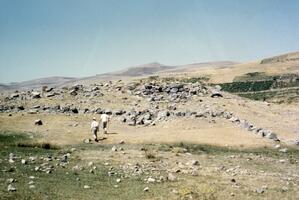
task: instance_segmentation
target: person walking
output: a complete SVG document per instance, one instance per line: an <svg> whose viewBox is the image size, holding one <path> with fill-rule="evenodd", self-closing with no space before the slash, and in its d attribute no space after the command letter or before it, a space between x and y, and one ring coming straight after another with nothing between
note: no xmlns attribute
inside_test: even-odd
<svg viewBox="0 0 299 200"><path fill-rule="evenodd" d="M101 118L102 125L103 131L104 129L104 134L107 134L107 129L109 120L109 116L105 113L103 114L102 114L100 118Z"/></svg>
<svg viewBox="0 0 299 200"><path fill-rule="evenodd" d="M99 123L97 122L95 117L94 117L92 122L91 125L91 129L94 139L94 141L98 142L97 133L99 129Z"/></svg>

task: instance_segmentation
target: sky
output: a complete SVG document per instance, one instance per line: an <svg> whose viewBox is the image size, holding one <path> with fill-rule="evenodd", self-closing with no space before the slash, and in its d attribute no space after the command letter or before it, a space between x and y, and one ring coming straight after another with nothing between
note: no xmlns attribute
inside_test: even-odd
<svg viewBox="0 0 299 200"><path fill-rule="evenodd" d="M0 0L0 83L16 82L38 78L53 76L82 77L120 70L132 66L153 62L157 62L167 65L175 65L226 60L243 62L299 50L299 0L293 0L173 0L15 0Z"/></svg>

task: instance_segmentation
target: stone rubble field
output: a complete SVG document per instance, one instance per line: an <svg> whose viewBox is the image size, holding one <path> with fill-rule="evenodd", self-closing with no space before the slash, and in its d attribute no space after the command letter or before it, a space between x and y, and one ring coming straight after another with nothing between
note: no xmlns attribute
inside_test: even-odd
<svg viewBox="0 0 299 200"><path fill-rule="evenodd" d="M0 108L1 154L0 199L180 199L299 199L299 178L298 150L299 138L294 132L298 131L297 109L291 105L285 108L264 102L256 102L244 99L222 91L220 85L209 85L202 81L192 81L139 79L128 81L111 81L88 84L79 84L55 88L44 87L35 90L7 92L1 94ZM100 133L100 141L97 143L91 140L90 123L93 117L99 118L102 112L112 116L107 135ZM285 121L284 113L294 115ZM24 135L25 139L18 139L18 134Z"/></svg>

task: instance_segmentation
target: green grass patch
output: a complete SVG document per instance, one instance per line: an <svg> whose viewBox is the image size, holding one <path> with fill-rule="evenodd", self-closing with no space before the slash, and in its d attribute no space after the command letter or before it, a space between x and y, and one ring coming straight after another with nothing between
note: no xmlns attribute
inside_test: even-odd
<svg viewBox="0 0 299 200"><path fill-rule="evenodd" d="M173 144L164 144L159 146L159 150L164 151L170 151L175 148L182 148L189 152L193 154L202 154L219 155L223 155L228 154L226 155L235 154L247 154L260 155L277 158L283 155L291 156L292 158L297 159L299 160L299 149L297 148L292 148L290 147L287 153L282 153L275 149L269 147L257 148L251 148L243 149L245 148L240 149L240 148L218 146L205 144L200 144L180 143L177 143Z"/></svg>

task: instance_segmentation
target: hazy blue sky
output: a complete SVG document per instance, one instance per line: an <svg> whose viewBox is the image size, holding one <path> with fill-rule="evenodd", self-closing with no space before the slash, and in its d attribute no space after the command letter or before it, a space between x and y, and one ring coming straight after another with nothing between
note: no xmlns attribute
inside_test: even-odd
<svg viewBox="0 0 299 200"><path fill-rule="evenodd" d="M210 61L224 60L243 61L252 60L287 52L299 50L299 0L180 0L0 0L0 82L20 81L49 76L88 76L121 69L127 67L156 61L165 64L171 65Z"/></svg>

